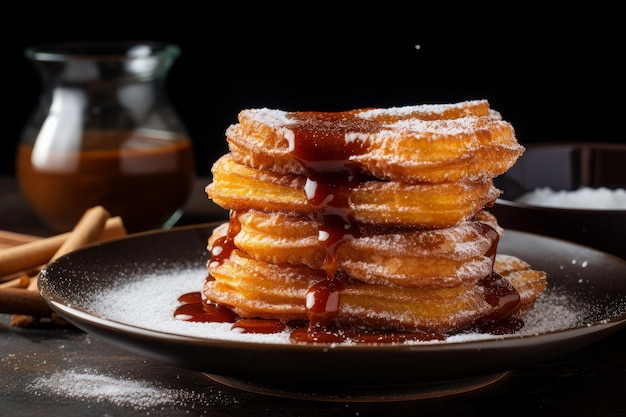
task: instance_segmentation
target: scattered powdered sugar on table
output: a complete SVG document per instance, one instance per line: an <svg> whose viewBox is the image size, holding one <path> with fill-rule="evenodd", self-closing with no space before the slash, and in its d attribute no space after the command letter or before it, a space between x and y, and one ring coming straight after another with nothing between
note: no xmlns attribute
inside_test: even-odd
<svg viewBox="0 0 626 417"><path fill-rule="evenodd" d="M523 195L515 200L518 202L534 205L550 207L590 209L626 209L626 189L620 188L615 190L604 187L597 188L585 187L581 187L576 190L562 190L556 191L548 187L539 187L532 191Z"/></svg>
<svg viewBox="0 0 626 417"><path fill-rule="evenodd" d="M165 406L172 407L178 406L183 407L191 404L200 405L210 405L216 401L214 398L210 399L201 393L179 389L171 389L141 380L129 379L102 374L90 369L78 370L65 370L56 372L48 376L39 377L26 387L27 391L35 395L51 395L88 401L107 402L120 406L129 406L139 410Z"/></svg>
<svg viewBox="0 0 626 417"><path fill-rule="evenodd" d="M180 269L139 277L132 282L97 293L88 304L88 309L95 315L114 321L146 329L185 336L242 342L290 344L289 331L272 334L241 333L231 329L231 323L212 323L190 322L175 318L173 313L180 304L176 299L182 294L201 290L205 277L205 271L201 269ZM535 305L524 318L525 327L513 335L531 335L554 331L581 325L581 318L588 310L588 305L572 299L572 295L550 287L540 296ZM444 342L454 342L504 337L485 334L463 334L449 337ZM408 343L414 344L429 343L442 343L437 341L413 341Z"/></svg>

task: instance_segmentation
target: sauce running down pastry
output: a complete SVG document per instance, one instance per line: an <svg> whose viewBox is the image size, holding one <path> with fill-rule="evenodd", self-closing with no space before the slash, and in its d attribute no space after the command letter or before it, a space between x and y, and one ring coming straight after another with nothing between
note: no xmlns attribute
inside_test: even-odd
<svg viewBox="0 0 626 417"><path fill-rule="evenodd" d="M493 178L509 169L525 149L517 142L512 126L483 99L450 104L409 106L383 109L360 109L332 113L250 109L240 112L239 121L225 131L230 150L213 165L213 181L205 187L208 197L231 213L230 221L216 228L207 243L212 257L207 263L209 274L202 290L202 305L242 331L280 331L290 327L293 342L395 342L437 339L463 331L512 332L523 326L523 317L546 287L546 273L534 270L522 260L497 252L498 243L504 232L488 209L501 192L493 186Z"/></svg>

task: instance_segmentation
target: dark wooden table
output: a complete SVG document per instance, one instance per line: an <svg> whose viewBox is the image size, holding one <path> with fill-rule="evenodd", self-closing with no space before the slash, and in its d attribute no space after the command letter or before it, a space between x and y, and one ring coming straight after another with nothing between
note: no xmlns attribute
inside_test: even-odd
<svg viewBox="0 0 626 417"><path fill-rule="evenodd" d="M621 331L599 342L570 354L525 368L511 370L504 378L483 388L451 396L400 402L329 402L289 399L240 391L215 382L200 372L175 367L128 353L70 326L60 326L45 322L29 328L18 328L9 325L9 316L0 314L0 415L5 416L147 416L193 416L198 415L221 416L386 416L447 415L470 416L625 416L626 409L626 331ZM21 196L13 178L0 178L0 229L43 236L54 234L35 215ZM206 223L225 217L225 213L206 200L202 190L207 180L200 178L180 224Z"/></svg>

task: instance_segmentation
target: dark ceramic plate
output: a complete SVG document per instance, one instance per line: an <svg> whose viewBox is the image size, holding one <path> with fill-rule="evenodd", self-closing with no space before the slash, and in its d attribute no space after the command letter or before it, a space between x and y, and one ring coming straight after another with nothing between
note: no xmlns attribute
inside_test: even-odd
<svg viewBox="0 0 626 417"><path fill-rule="evenodd" d="M626 325L626 262L611 255L564 241L508 230L499 247L499 252L518 256L549 275L549 291L558 291L578 312L578 322L544 332L484 339L404 345L293 345L286 343L261 343L184 335L128 324L95 312L91 306L98 292L138 282L154 272L170 274L174 280L181 267L196 268L202 275L207 258L206 243L213 225L202 225L138 234L106 243L92 245L65 256L46 267L39 280L40 293L50 306L69 321L90 334L138 355L182 367L197 370L224 384L251 391L290 397L327 400L388 401L431 397L475 389L496 381L509 371L544 361L584 347L617 331Z"/></svg>

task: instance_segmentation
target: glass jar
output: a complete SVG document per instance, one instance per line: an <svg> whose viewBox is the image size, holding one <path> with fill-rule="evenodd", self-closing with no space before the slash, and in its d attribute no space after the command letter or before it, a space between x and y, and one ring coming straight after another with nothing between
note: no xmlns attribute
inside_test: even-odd
<svg viewBox="0 0 626 417"><path fill-rule="evenodd" d="M173 225L180 217L182 208L190 194L195 174L195 162L191 142L185 128L168 99L165 88L166 77L181 51L176 45L153 42L93 42L89 43L68 43L29 47L24 53L39 71L43 87L37 107L25 127L17 149L16 174L22 192L42 220L59 232L71 230L87 208L102 204L113 216L121 216L128 231L133 232Z"/></svg>

